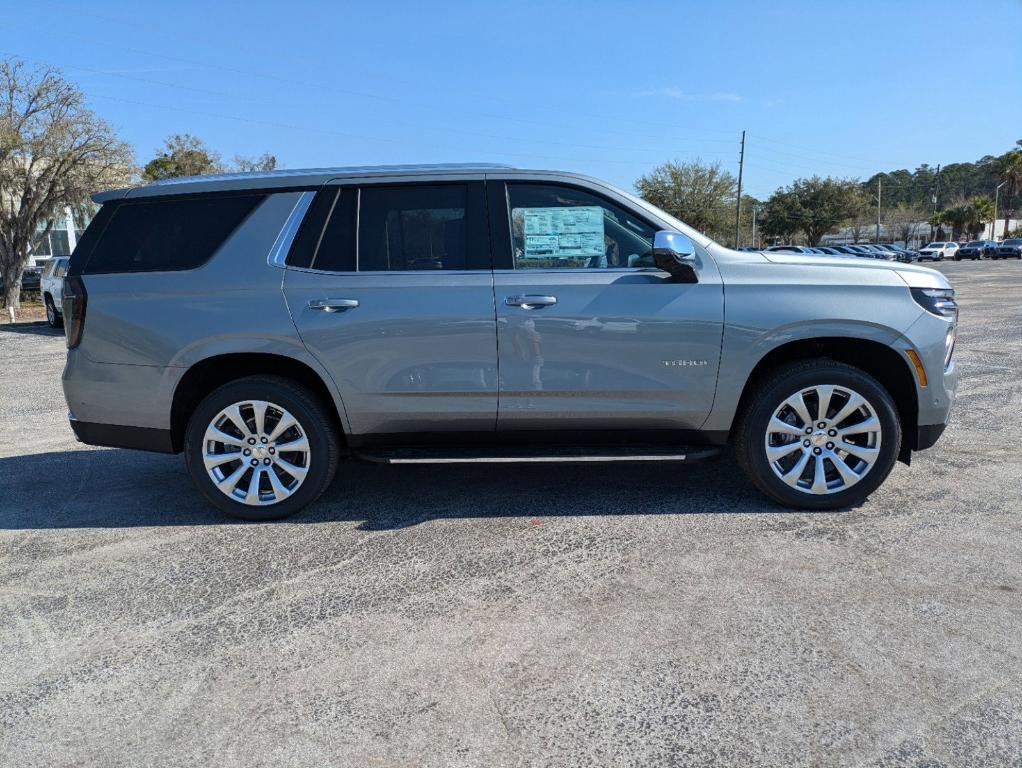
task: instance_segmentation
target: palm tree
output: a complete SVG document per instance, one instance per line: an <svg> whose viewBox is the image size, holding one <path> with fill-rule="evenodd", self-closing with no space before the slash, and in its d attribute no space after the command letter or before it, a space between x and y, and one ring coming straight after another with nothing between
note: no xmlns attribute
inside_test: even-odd
<svg viewBox="0 0 1022 768"><path fill-rule="evenodd" d="M972 200L971 205L975 212L974 225L970 230L970 238L977 238L983 230L985 224L992 221L994 214L994 202L990 197L982 196ZM990 231L993 232L993 226Z"/></svg>
<svg viewBox="0 0 1022 768"><path fill-rule="evenodd" d="M1004 231L1007 235L1010 217L1012 212L1011 203L1022 189L1022 139L1016 142L1017 147L994 160L994 168L1001 181L1006 182L1004 189Z"/></svg>

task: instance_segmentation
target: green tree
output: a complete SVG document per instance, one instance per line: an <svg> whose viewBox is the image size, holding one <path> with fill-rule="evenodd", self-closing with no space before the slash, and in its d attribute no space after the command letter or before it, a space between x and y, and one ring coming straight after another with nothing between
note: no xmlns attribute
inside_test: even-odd
<svg viewBox="0 0 1022 768"><path fill-rule="evenodd" d="M147 181L158 181L164 179L188 176L204 175L221 172L224 168L217 153L207 147L202 140L190 134L173 134L165 140L164 150L143 167L142 178Z"/></svg>
<svg viewBox="0 0 1022 768"><path fill-rule="evenodd" d="M980 236L987 222L992 222L994 214L994 201L989 197L983 196L972 199L971 204L976 214L974 218L973 225L970 229L969 234L970 238L974 239Z"/></svg>
<svg viewBox="0 0 1022 768"><path fill-rule="evenodd" d="M30 69L17 59L0 60L0 276L3 280L3 299L6 306L14 310L18 306L21 280L31 244L41 230L47 234L56 217L69 207L80 217L91 207L90 195L100 190L129 184L133 171L133 154L131 148L117 137L111 126L86 107L84 93L57 70L48 68Z"/></svg>
<svg viewBox="0 0 1022 768"><path fill-rule="evenodd" d="M722 169L720 162L708 164L696 160L689 162L668 162L658 166L635 182L635 188L641 197L716 240L729 241L733 238L737 180L732 174Z"/></svg>
<svg viewBox="0 0 1022 768"><path fill-rule="evenodd" d="M1002 193L1004 221L1004 231L1007 232L1012 211L1012 207L1016 197L1022 189L1022 140L1016 141L1016 147L995 160L993 164L996 174L1000 181L1006 182Z"/></svg>
<svg viewBox="0 0 1022 768"><path fill-rule="evenodd" d="M816 245L824 235L837 227L840 223L854 219L864 201L858 181L814 176L807 179L799 179L776 193L767 201L764 228L767 233L787 238L795 232L802 231L809 245Z"/></svg>
<svg viewBox="0 0 1022 768"><path fill-rule="evenodd" d="M235 156L234 161L234 170L241 172L272 171L276 169L277 165L277 158L269 153L265 153L257 158L246 158L242 156Z"/></svg>

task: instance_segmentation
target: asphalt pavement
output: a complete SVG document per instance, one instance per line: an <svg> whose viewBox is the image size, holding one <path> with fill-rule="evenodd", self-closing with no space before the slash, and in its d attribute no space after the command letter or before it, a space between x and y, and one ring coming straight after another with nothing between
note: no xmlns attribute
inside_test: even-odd
<svg viewBox="0 0 1022 768"><path fill-rule="evenodd" d="M712 766L1022 766L1022 266L1016 261L940 265L958 288L963 318L956 356L962 379L952 423L937 447L896 468L884 486L859 509L838 513L793 513L761 498L726 458L692 466L395 466L347 463L324 498L298 519L266 524L232 523L204 504L190 484L180 457L84 447L73 440L60 387L64 337L41 326L0 326L0 764L14 766Z"/></svg>

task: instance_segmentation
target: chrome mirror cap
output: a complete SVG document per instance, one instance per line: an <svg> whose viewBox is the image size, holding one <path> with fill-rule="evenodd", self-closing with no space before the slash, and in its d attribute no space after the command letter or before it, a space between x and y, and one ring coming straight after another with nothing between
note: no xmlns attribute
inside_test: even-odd
<svg viewBox="0 0 1022 768"><path fill-rule="evenodd" d="M683 233L672 231L663 230L656 232L654 239L654 252L666 256L668 255L679 260L689 260L694 259L695 249L691 240Z"/></svg>
<svg viewBox="0 0 1022 768"><path fill-rule="evenodd" d="M671 275L672 279L677 282L690 283L699 282L694 268L695 262L695 250L692 241L684 234L673 231L658 231L654 238L653 257L657 267Z"/></svg>

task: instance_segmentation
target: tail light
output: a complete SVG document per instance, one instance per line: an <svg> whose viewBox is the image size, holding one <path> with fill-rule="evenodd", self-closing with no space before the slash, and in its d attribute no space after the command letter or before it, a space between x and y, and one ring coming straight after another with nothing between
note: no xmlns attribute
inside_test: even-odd
<svg viewBox="0 0 1022 768"><path fill-rule="evenodd" d="M62 296L62 310L66 336L66 344L68 349L73 349L80 344L84 330L87 301L87 295L83 281L80 276L64 277Z"/></svg>

